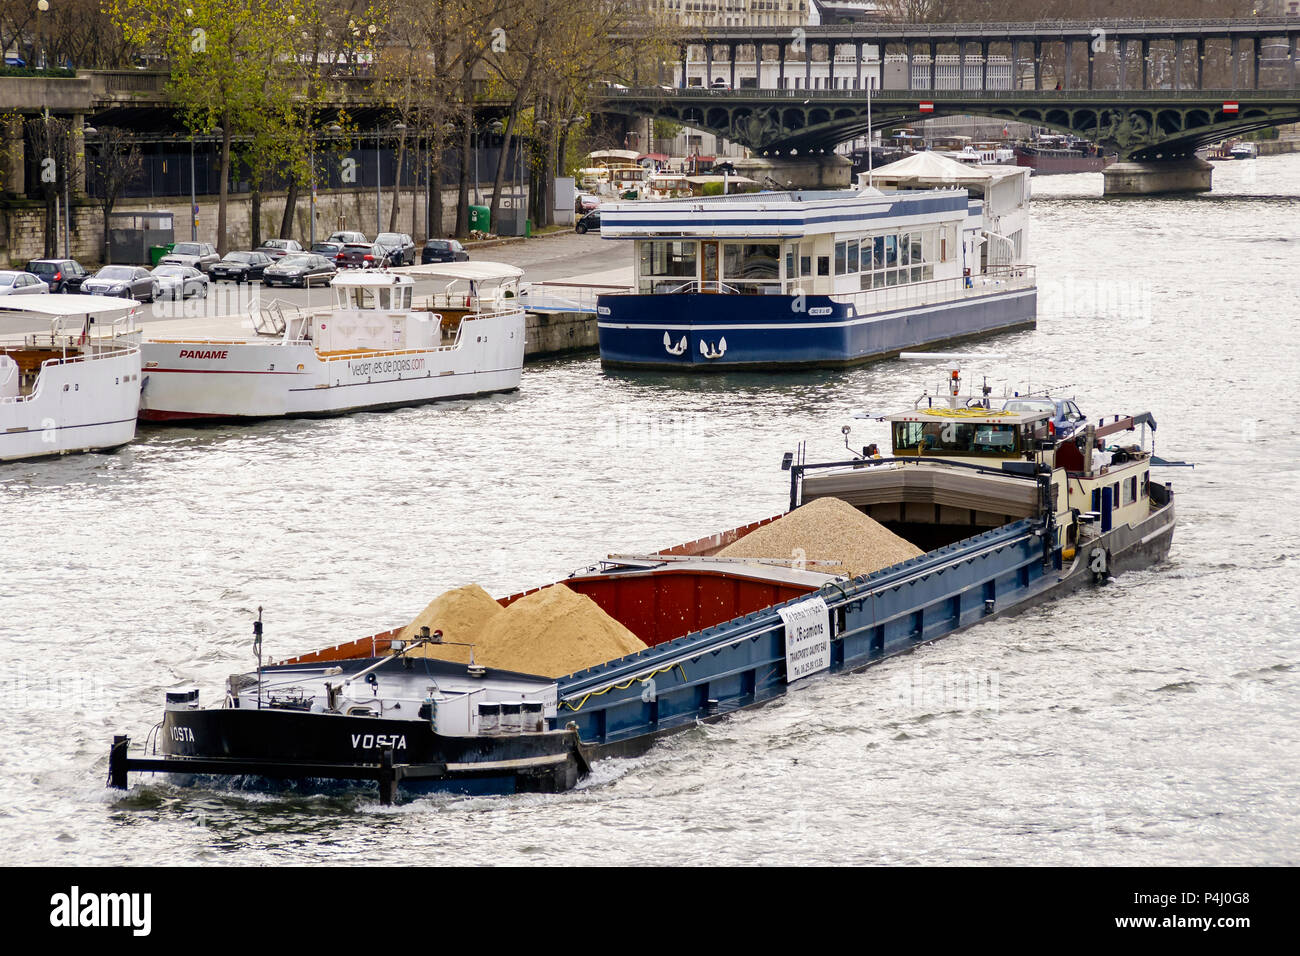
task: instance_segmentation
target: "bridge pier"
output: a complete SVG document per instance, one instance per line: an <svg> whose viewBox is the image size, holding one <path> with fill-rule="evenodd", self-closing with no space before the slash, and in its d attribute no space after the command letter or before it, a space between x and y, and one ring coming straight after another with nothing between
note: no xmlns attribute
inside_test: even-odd
<svg viewBox="0 0 1300 956"><path fill-rule="evenodd" d="M1193 156L1178 159L1142 162L1136 161L1119 161L1104 169L1104 195L1147 195L1190 192L1205 192L1211 189L1213 165L1198 157Z"/></svg>
<svg viewBox="0 0 1300 956"><path fill-rule="evenodd" d="M738 174L751 178L765 188L798 189L846 189L852 185L852 162L845 157L832 153L815 155L783 157L753 157L731 160Z"/></svg>

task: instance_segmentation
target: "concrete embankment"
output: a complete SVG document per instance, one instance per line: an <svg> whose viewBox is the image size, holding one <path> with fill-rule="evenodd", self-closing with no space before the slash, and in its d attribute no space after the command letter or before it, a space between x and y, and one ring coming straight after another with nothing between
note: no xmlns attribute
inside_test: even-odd
<svg viewBox="0 0 1300 956"><path fill-rule="evenodd" d="M534 313L528 312L526 320L526 334L525 361L533 361L565 354L594 350L598 347L596 315L578 312Z"/></svg>

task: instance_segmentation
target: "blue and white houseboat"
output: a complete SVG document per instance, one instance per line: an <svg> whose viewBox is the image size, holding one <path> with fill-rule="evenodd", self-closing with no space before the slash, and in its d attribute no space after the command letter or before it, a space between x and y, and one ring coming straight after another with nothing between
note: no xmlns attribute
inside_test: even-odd
<svg viewBox="0 0 1300 956"><path fill-rule="evenodd" d="M811 463L787 453L791 511L817 499L836 498L913 545L917 555L863 575L784 554L754 560L718 554L781 516L777 515L651 553L611 555L562 581L637 635L647 648L558 678L443 661L414 660L400 627L232 676L212 706L202 706L197 689L168 692L161 723L142 752L121 735L110 751L110 783L125 788L131 771L189 777L289 780L315 787L322 781L378 781L384 801L406 789L506 793L572 788L597 758L642 752L658 738L774 699L820 674L856 671L960 630L1105 581L1111 574L1160 562L1170 549L1175 523L1173 491L1152 479L1154 420L1146 413L1087 422L1066 438L1053 428L1050 408L995 408L987 399L959 400L953 395L926 396L914 407L887 417L893 455L851 454L841 461ZM441 638L427 629L415 644ZM499 598L504 607L530 592ZM260 617L254 640L260 656Z"/></svg>
<svg viewBox="0 0 1300 956"><path fill-rule="evenodd" d="M1028 171L1013 167L973 167L925 153L925 171L905 176L912 186L888 191L867 184L856 190L776 192L664 201L607 203L602 206L602 237L634 242L634 281L631 291L598 298L598 329L602 364L607 367L682 370L749 370L849 366L915 349L1034 326L1037 315L1034 269L1024 264L1029 198ZM888 182L889 166L874 178Z"/></svg>

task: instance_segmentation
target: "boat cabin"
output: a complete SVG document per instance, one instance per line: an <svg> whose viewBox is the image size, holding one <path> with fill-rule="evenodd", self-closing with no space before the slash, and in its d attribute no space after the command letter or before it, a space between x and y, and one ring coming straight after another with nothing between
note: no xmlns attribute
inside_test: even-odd
<svg viewBox="0 0 1300 956"><path fill-rule="evenodd" d="M820 295L845 294L938 280L961 281L964 270L974 264L978 272L979 203L971 204L964 190L925 190L885 194L871 188L866 190L776 192L670 200L651 204L607 203L602 206L602 237L635 242L635 290L642 295L696 292L754 295Z"/></svg>
<svg viewBox="0 0 1300 956"><path fill-rule="evenodd" d="M524 272L512 266L487 262L416 265L399 271L377 270L341 272L331 281L335 309L303 317L297 329L289 328L286 335L311 339L320 354L331 354L362 350L402 350L453 347L458 343L462 322L486 314L518 309L518 286ZM433 291L416 294L417 281L422 285L433 283ZM274 327L285 332L283 323Z"/></svg>
<svg viewBox="0 0 1300 956"><path fill-rule="evenodd" d="M36 390L42 368L46 363L74 361L85 357L119 351L123 346L138 345L137 319L141 306L138 301L83 294L45 294L0 299L0 313L7 317L23 316L49 323L47 331L25 333L7 342L0 342L0 399L22 399Z"/></svg>
<svg viewBox="0 0 1300 956"><path fill-rule="evenodd" d="M1020 460L1036 450L1038 437L1046 434L1046 423L1052 416L1046 411L1008 411L974 407L956 407L936 406L886 416L890 426L893 456L898 458L921 457L937 457L985 463L992 459Z"/></svg>

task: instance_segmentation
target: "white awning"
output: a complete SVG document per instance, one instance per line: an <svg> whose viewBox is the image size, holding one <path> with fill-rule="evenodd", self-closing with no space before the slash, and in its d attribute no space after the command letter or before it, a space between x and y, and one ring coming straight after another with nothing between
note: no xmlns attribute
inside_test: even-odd
<svg viewBox="0 0 1300 956"><path fill-rule="evenodd" d="M44 293L38 294L0 297L0 310L10 313L21 313L52 318L95 317L126 315L140 308L141 304L137 300L84 294L69 294Z"/></svg>
<svg viewBox="0 0 1300 956"><path fill-rule="evenodd" d="M417 279L473 280L484 282L517 280L523 277L524 271L517 267L499 262L471 261L470 262L436 263L417 265L390 270L391 272L409 275Z"/></svg>

